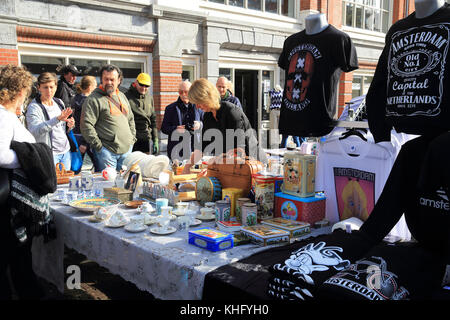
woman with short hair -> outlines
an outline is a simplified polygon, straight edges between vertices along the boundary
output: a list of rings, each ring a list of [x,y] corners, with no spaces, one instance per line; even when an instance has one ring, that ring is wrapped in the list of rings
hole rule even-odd
[[[0,300],[11,300],[12,296],[11,281],[19,299],[38,299],[44,296],[44,292],[38,282],[32,268],[32,261],[31,246],[33,237],[42,234],[48,236],[42,230],[49,226],[50,216],[47,193],[56,191],[56,177],[50,148],[43,144],[36,143],[35,137],[31,134],[19,120],[17,115],[22,113],[23,103],[30,93],[33,82],[33,76],[23,67],[10,64],[0,68],[0,234]],[[7,270],[8,266],[11,279],[8,279]]]
[[[234,104],[225,101],[221,101],[219,92],[215,86],[206,79],[202,78],[193,82],[188,94],[189,100],[204,112],[202,132],[202,146],[194,146],[195,150],[191,155],[190,161],[185,166],[184,173],[190,172],[190,167],[195,163],[199,161],[203,154],[208,149],[213,150],[212,146],[208,147],[211,143],[220,149],[215,149],[215,156],[221,156],[221,153],[226,153],[233,152],[234,149],[245,151],[245,155],[255,158],[263,162],[267,162],[267,157],[259,147],[255,132],[252,128],[248,119],[243,110]],[[216,139],[220,133],[223,145],[218,144]],[[204,138],[210,135],[215,137],[212,142]]]
[[[28,129],[33,135],[37,142],[44,142],[52,149],[54,157],[55,164],[60,162],[64,164],[66,170],[70,170],[71,166],[71,162],[70,143],[66,133],[74,127],[76,121],[71,117],[72,111],[71,107],[66,109],[62,100],[54,97],[57,87],[57,78],[54,73],[44,72],[38,76],[38,90],[40,94],[29,104],[26,114],[26,121]]]

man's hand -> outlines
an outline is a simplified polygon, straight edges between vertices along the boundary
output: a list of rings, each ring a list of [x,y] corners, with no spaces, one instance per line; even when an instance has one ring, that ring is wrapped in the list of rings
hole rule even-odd
[[[199,130],[201,126],[200,123],[200,121],[194,121],[194,124],[193,129],[195,130]]]
[[[79,151],[83,154],[86,152],[87,148],[85,145],[80,145],[79,147]]]
[[[183,125],[179,125],[181,126],[177,126],[176,131],[180,133],[184,133],[185,131],[185,126]]]
[[[158,140],[155,139],[153,142],[153,154],[157,154],[159,151],[159,145]]]

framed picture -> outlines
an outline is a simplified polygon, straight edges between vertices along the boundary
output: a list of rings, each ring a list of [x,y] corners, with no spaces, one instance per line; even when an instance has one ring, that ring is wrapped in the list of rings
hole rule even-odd
[[[136,188],[140,173],[134,172],[135,171],[130,171],[127,181],[125,184],[124,188],[126,189],[134,192]]]

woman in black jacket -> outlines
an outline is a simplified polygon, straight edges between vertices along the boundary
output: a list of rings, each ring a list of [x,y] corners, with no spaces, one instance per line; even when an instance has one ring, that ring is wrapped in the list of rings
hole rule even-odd
[[[236,149],[246,155],[259,160],[263,162],[267,162],[267,158],[264,152],[258,147],[258,143],[255,132],[252,128],[248,119],[241,108],[231,103],[225,101],[221,101],[219,92],[215,86],[206,79],[202,78],[193,82],[188,95],[191,102],[196,104],[197,108],[201,109],[204,113],[202,133],[202,145],[194,145],[194,151],[191,155],[190,161],[185,165],[184,172],[186,173],[190,172],[190,166],[200,160],[204,153],[208,155],[220,156],[224,153],[229,153]]]

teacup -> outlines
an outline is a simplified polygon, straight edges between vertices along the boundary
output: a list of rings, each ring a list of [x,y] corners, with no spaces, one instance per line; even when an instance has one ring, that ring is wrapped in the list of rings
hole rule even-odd
[[[126,228],[128,228],[138,230],[136,229],[141,229],[144,225],[145,221],[144,216],[140,215],[137,215],[130,217],[130,221]]]
[[[161,215],[166,215],[170,217],[172,214],[172,208],[174,207],[170,206],[164,206],[162,207],[161,208]]]
[[[129,222],[129,218],[120,210],[118,210],[113,214],[112,214],[108,221],[110,225],[116,226],[128,223]]]
[[[200,211],[200,216],[203,217],[208,217],[215,214],[215,209],[208,207],[204,207],[206,208],[201,208]]]
[[[139,206],[139,211],[142,213],[151,213],[153,210],[153,208],[151,204],[147,202],[143,202],[142,205]]]
[[[178,202],[176,203],[177,213],[180,215],[184,215],[189,205],[189,203],[185,202]]]
[[[68,191],[67,193],[66,191],[66,196],[63,201],[65,204],[69,204],[72,201],[77,200],[78,194],[78,192],[76,191]]]
[[[159,215],[161,214],[161,208],[164,206],[168,206],[168,199],[166,198],[157,198],[156,201],[156,214]]]
[[[58,200],[63,201],[66,197],[67,190],[65,189],[57,189],[56,193],[56,197],[54,197]]]
[[[152,223],[152,222],[154,218],[151,214],[147,212],[143,212],[142,214],[141,212],[141,216],[143,216],[144,220],[144,224],[148,224]]]
[[[167,228],[170,222],[170,217],[167,215],[160,215],[158,219],[158,223],[160,226],[159,230],[163,232],[167,231]]]
[[[110,214],[110,213],[107,209],[103,207],[100,207],[96,209],[94,213],[94,217],[98,220],[104,220],[108,218]]]

